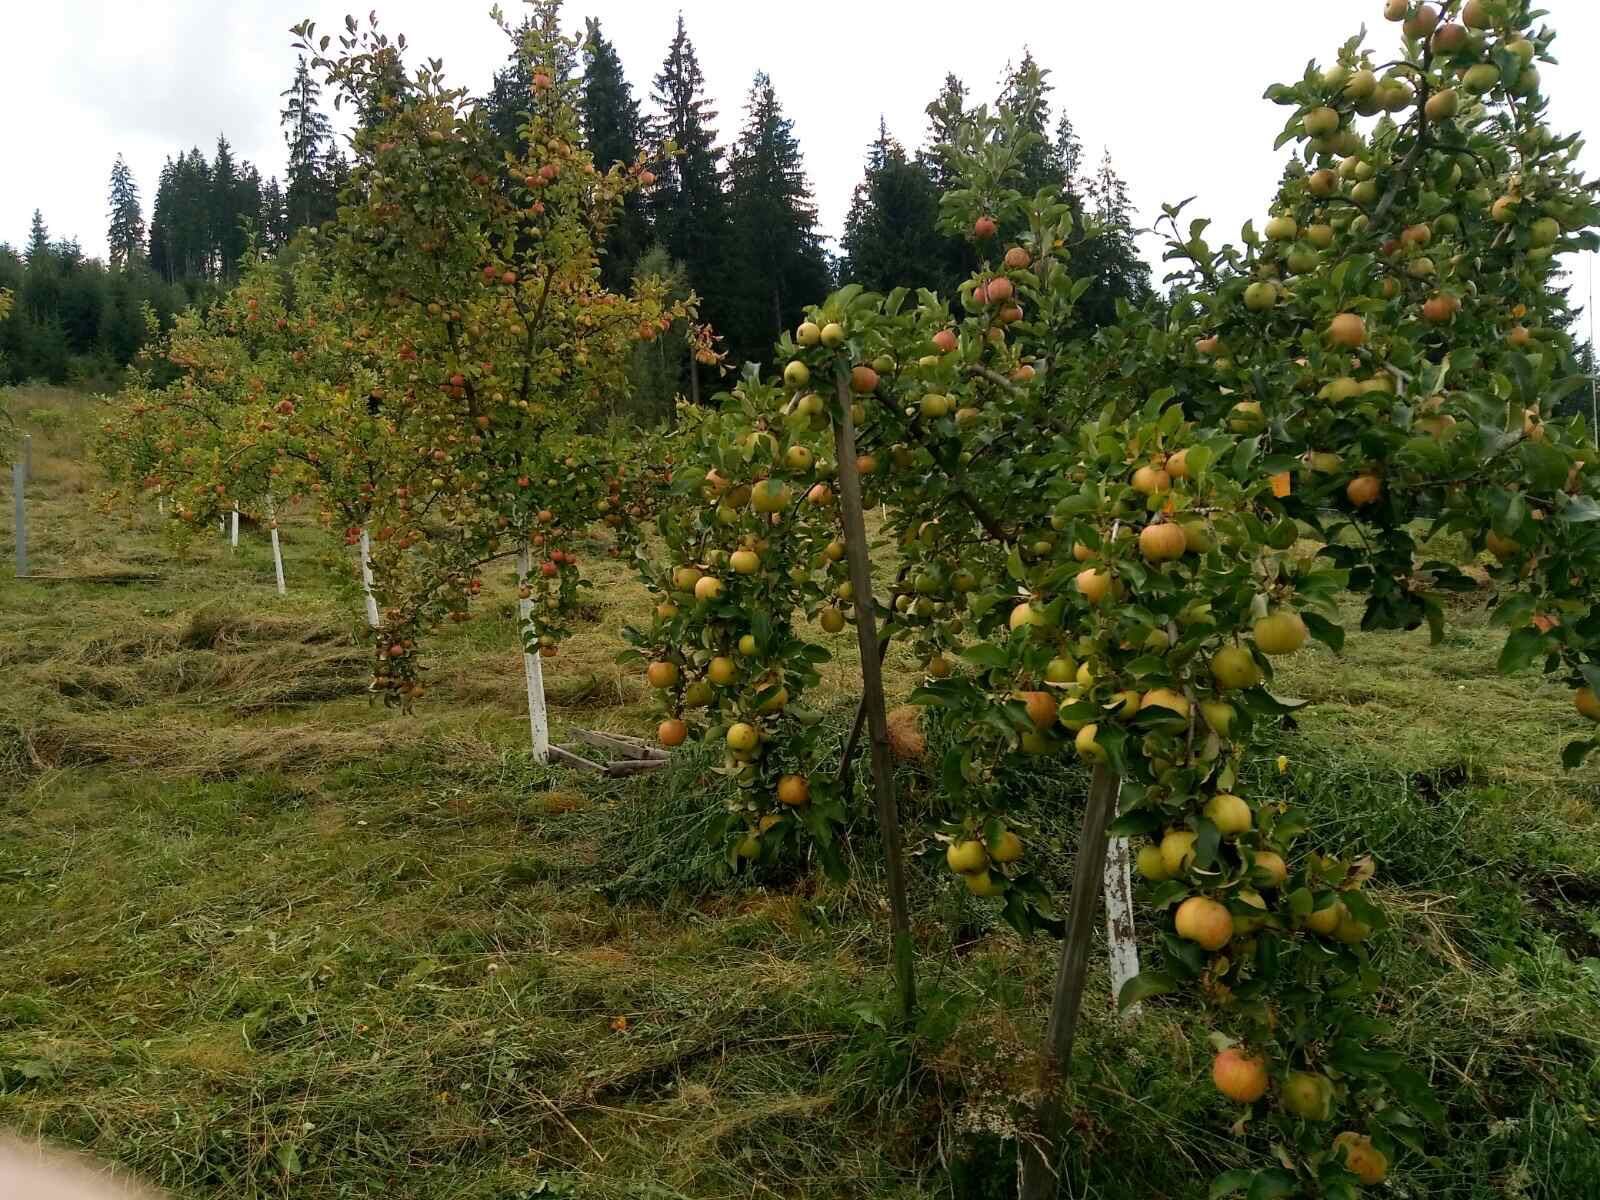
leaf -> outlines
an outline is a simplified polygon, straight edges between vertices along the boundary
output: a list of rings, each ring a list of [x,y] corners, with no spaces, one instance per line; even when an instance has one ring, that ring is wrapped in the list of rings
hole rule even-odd
[[[1245,1189],[1252,1181],[1253,1173],[1246,1169],[1232,1169],[1218,1176],[1212,1181],[1208,1194],[1208,1200],[1222,1200],[1223,1197],[1232,1196]]]
[[[1004,669],[1008,664],[1009,660],[1006,652],[999,647],[989,643],[979,643],[961,650],[961,658],[982,669]]]
[[[1585,495],[1572,497],[1559,511],[1557,519],[1569,523],[1585,523],[1600,520],[1600,505],[1594,498]]]
[[[1491,624],[1498,626],[1515,629],[1527,625],[1536,608],[1536,602],[1533,596],[1526,593],[1516,593],[1499,606],[1491,617]]]
[[[1108,828],[1108,835],[1112,837],[1128,837],[1150,833],[1162,826],[1163,818],[1160,812],[1150,809],[1140,809],[1126,813],[1114,820]]]
[[[881,1010],[869,1001],[860,1001],[849,1007],[848,1011],[854,1015],[864,1024],[870,1025],[881,1030],[887,1030],[887,1019]]]
[[[1300,615],[1312,637],[1325,644],[1336,653],[1342,652],[1345,640],[1345,632],[1342,626],[1310,611],[1302,611]]]
[[[1247,1200],[1273,1200],[1290,1195],[1297,1189],[1297,1183],[1295,1177],[1281,1168],[1270,1168],[1257,1173],[1247,1193]]]
[[[1151,997],[1171,993],[1177,989],[1177,982],[1168,975],[1157,971],[1145,971],[1127,980],[1123,985],[1118,996],[1118,1011],[1124,1011],[1131,1006]]]
[[[282,1171],[288,1175],[298,1175],[302,1169],[302,1165],[298,1150],[298,1146],[294,1143],[283,1143],[278,1146],[275,1152],[275,1157]]]
[[[1536,627],[1528,626],[1515,630],[1509,635],[1500,655],[1497,667],[1499,673],[1508,675],[1526,668],[1544,651],[1545,637]]]
[[[1574,770],[1583,765],[1588,755],[1600,747],[1600,740],[1592,739],[1588,740],[1576,740],[1567,744],[1562,751],[1562,762],[1565,770]]]

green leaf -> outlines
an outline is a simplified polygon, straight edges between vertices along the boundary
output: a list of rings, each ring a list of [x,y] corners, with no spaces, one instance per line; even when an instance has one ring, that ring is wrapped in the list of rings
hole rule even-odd
[[[1163,825],[1163,818],[1160,812],[1150,809],[1140,809],[1126,813],[1114,820],[1108,828],[1108,835],[1112,837],[1128,837],[1151,833]]]
[[[1270,1168],[1257,1173],[1247,1193],[1247,1200],[1277,1200],[1282,1197],[1291,1195],[1298,1187],[1295,1177],[1287,1171],[1280,1168]]]
[[[1300,615],[1312,637],[1325,644],[1336,653],[1342,652],[1345,640],[1345,632],[1342,626],[1310,611],[1302,611]]]
[[[1145,971],[1127,980],[1122,987],[1118,996],[1118,1006],[1119,1012],[1150,997],[1171,993],[1177,989],[1177,983],[1170,975],[1157,971]]]
[[[1005,669],[1008,665],[1009,659],[1005,651],[999,647],[989,643],[980,643],[963,649],[960,656],[965,660],[982,669]]]
[[[1528,593],[1516,593],[1499,606],[1491,617],[1491,624],[1514,629],[1527,625],[1536,609],[1536,600]]]
[[[1246,1188],[1253,1180],[1253,1173],[1246,1169],[1232,1169],[1218,1176],[1212,1181],[1208,1194],[1208,1200],[1220,1200],[1224,1197],[1235,1195]]]
[[[1600,505],[1594,498],[1584,495],[1572,497],[1559,511],[1557,519],[1569,523],[1585,523],[1600,520]]]
[[[1544,651],[1545,635],[1531,625],[1513,631],[1508,637],[1496,667],[1501,674],[1512,674],[1529,666]]]

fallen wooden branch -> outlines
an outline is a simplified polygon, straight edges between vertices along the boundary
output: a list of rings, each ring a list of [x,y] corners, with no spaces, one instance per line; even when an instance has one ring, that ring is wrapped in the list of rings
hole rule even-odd
[[[32,574],[17,576],[19,581],[49,583],[95,583],[119,585],[138,583],[155,583],[163,581],[161,576],[129,573],[107,573],[86,575],[42,575]]]
[[[614,777],[624,777],[666,767],[670,761],[670,755],[637,738],[628,735],[604,733],[576,728],[572,733],[578,742],[601,749],[622,753],[624,757],[607,762],[599,762],[578,753],[570,746],[551,745],[549,752],[551,759],[571,767],[588,770]]]

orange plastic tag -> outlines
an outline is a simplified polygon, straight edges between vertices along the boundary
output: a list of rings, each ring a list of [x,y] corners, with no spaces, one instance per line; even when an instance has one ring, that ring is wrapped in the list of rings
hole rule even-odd
[[[1280,498],[1286,497],[1291,494],[1292,486],[1291,474],[1287,472],[1272,475],[1271,480],[1272,490],[1275,497]]]

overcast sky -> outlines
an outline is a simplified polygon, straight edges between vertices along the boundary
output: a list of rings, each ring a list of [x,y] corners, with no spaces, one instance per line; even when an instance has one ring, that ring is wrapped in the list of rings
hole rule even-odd
[[[827,235],[836,238],[881,113],[895,136],[912,148],[922,141],[926,105],[949,70],[958,73],[976,99],[992,99],[1004,69],[1027,46],[1052,73],[1056,106],[1070,112],[1091,164],[1107,146],[1144,224],[1153,220],[1162,202],[1198,195],[1192,211],[1216,218],[1213,234],[1233,239],[1244,220],[1262,213],[1281,168],[1270,147],[1286,112],[1260,98],[1268,83],[1296,78],[1309,58],[1331,61],[1341,41],[1366,22],[1370,43],[1387,53],[1397,44],[1395,27],[1381,20],[1381,0],[1143,0],[1133,3],[1050,0],[995,8],[965,0],[864,0],[850,5],[764,0],[565,0],[572,29],[592,14],[616,44],[636,95],[646,98],[681,8],[707,78],[724,144],[736,130],[753,72],[766,70],[796,128]],[[74,236],[90,254],[104,254],[108,173],[118,151],[129,159],[148,211],[164,157],[197,144],[210,156],[219,132],[267,175],[281,173],[285,153],[277,116],[294,67],[288,26],[305,16],[334,33],[350,6],[311,0],[8,0],[0,22],[10,52],[0,82],[5,177],[0,177],[0,241],[23,244],[34,207],[42,208],[53,237]],[[488,17],[488,0],[360,0],[362,14],[374,4],[386,29],[407,34],[413,53],[442,57],[455,79],[481,90],[507,55],[507,44]],[[1544,0],[1563,64],[1543,70],[1557,128],[1585,130],[1600,123],[1600,0]],[[1586,169],[1600,175],[1600,150],[1589,148]],[[502,0],[513,21],[522,5]]]

